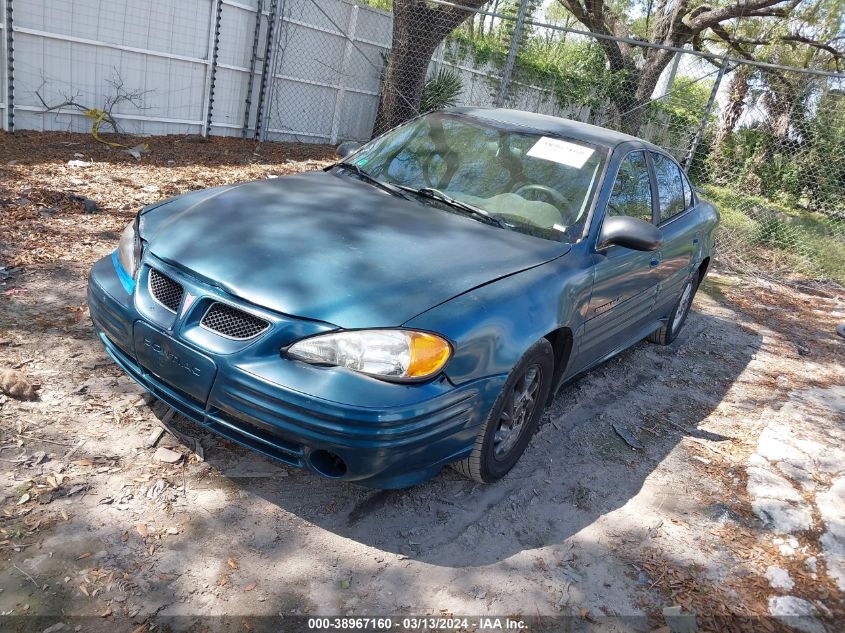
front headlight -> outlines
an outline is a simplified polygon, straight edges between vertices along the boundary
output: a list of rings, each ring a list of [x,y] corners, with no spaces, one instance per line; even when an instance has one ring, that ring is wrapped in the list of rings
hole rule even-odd
[[[142,249],[140,237],[137,228],[138,222],[136,218],[124,230],[121,235],[117,253],[118,262],[125,272],[134,280],[136,277],[140,264]]]
[[[310,363],[345,367],[362,373],[389,380],[404,381],[422,380],[437,374],[450,358],[452,351],[450,344],[441,337],[429,333],[410,330],[358,330],[319,335],[299,341],[287,349],[287,356]]]

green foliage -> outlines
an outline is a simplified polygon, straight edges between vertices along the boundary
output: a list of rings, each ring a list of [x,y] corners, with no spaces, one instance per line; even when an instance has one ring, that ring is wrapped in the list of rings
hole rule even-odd
[[[423,113],[455,106],[463,88],[460,77],[453,70],[441,69],[437,74],[427,79],[422,92],[420,112]]]
[[[784,245],[788,245],[793,238],[784,219],[776,215],[762,218],[758,223],[756,243],[778,247]]]
[[[826,278],[845,284],[845,236],[842,232],[842,226],[825,214],[809,212],[803,209],[768,200],[764,197],[745,194],[728,187],[721,187],[710,184],[702,187],[706,197],[716,205],[721,215],[718,239],[724,252],[738,253],[744,260],[757,260],[768,267],[773,262],[777,262],[797,272],[814,275],[820,272]]]
[[[791,205],[799,205],[824,211],[833,211],[845,207],[845,163],[842,156],[845,151],[845,95],[840,95],[837,102],[823,100],[816,110],[805,113],[798,131],[794,131],[785,137],[774,134],[767,126],[760,124],[738,130],[729,136],[710,153],[708,170],[713,176],[713,182],[724,185],[732,185],[749,194],[759,195]]]
[[[598,108],[606,104],[612,91],[618,88],[624,78],[624,73],[611,73],[606,67],[604,54],[598,44],[579,41],[556,40],[551,42],[537,38],[529,38],[521,49],[516,59],[513,76],[515,81],[540,87],[550,90],[559,107],[578,106]],[[452,61],[470,60],[477,68],[490,64],[498,68],[504,68],[509,48],[497,35],[471,37],[461,31],[455,31],[447,41],[447,52],[452,55]]]
[[[674,129],[687,131],[697,129],[700,125],[713,85],[713,81],[701,81],[691,77],[677,76],[666,97],[649,102],[645,121],[654,121],[668,126]],[[710,121],[716,120],[712,112],[709,116]]]
[[[672,151],[680,158],[685,155],[694,137],[699,131],[713,85],[713,81],[702,81],[691,77],[677,76],[671,88],[664,97],[648,102],[640,133],[651,141]],[[697,178],[702,167],[702,161],[707,155],[710,139],[705,137],[700,144],[690,173]],[[715,121],[715,115],[711,112],[708,116],[708,123]]]
[[[371,7],[385,11],[392,12],[393,8],[393,0],[353,0],[358,4]]]
[[[832,92],[821,98],[814,116],[808,117],[803,126],[806,130],[807,146],[799,160],[794,161],[795,178],[798,182],[805,183],[805,194],[812,204],[824,209],[845,209],[845,140],[845,94]]]

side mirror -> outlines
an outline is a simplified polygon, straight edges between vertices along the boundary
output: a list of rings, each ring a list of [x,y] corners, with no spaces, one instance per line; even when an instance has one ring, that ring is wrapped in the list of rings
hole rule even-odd
[[[641,219],[627,216],[610,216],[605,218],[598,241],[599,247],[611,244],[615,244],[627,248],[640,251],[655,251],[663,245],[663,236],[661,231],[652,224]]]
[[[341,158],[345,158],[353,153],[359,149],[363,145],[361,143],[353,141],[347,141],[337,146],[336,151],[337,156]]]

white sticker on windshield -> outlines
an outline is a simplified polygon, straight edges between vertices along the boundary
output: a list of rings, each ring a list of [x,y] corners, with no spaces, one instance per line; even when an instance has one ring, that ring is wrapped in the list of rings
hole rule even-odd
[[[547,137],[541,137],[527,153],[527,156],[538,158],[577,168],[583,167],[586,162],[594,152],[593,149],[558,139]]]

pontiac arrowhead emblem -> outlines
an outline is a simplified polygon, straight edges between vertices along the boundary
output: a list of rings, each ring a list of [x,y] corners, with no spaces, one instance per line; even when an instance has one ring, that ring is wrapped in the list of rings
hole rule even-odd
[[[182,305],[182,309],[180,314],[180,318],[184,318],[184,317],[191,306],[197,297],[188,292],[186,292]]]

